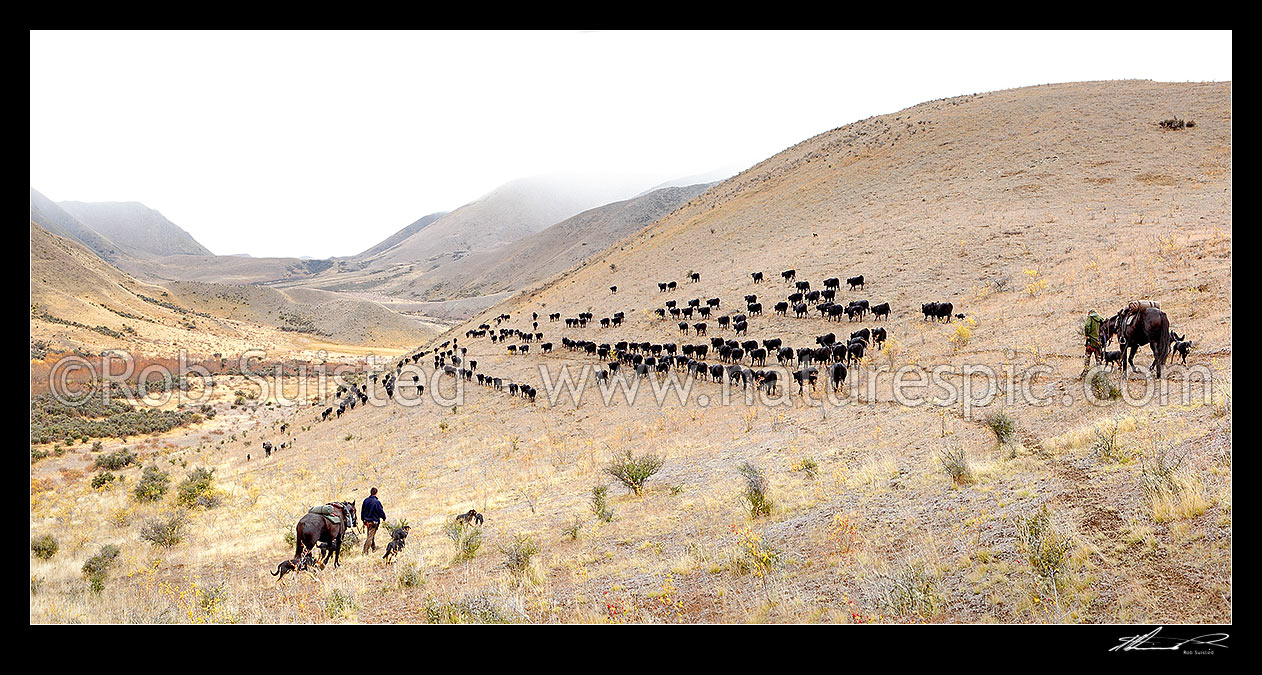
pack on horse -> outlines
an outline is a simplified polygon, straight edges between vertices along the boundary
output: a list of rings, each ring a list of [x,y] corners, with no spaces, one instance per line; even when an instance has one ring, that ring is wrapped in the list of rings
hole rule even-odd
[[[296,526],[296,550],[294,560],[298,562],[304,551],[314,551],[319,543],[324,542],[327,546],[322,562],[326,562],[331,554],[334,559],[334,567],[338,568],[342,541],[347,530],[357,527],[355,501],[330,503],[322,507],[315,507],[300,519]],[[336,517],[336,523],[330,520],[329,515]]]
[[[1132,371],[1139,372],[1133,360],[1139,347],[1150,344],[1154,359],[1150,369],[1154,370],[1157,378],[1161,378],[1161,371],[1170,352],[1171,337],[1169,320],[1165,312],[1161,310],[1155,301],[1136,301],[1130,303],[1104,324],[1106,345],[1111,337],[1117,336],[1123,353],[1123,367],[1128,364]]]

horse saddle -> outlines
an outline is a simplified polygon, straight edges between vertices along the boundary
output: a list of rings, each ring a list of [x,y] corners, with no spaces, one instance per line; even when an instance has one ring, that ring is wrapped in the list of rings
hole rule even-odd
[[[1129,332],[1131,328],[1143,310],[1151,308],[1154,309],[1160,309],[1160,305],[1157,301],[1149,300],[1135,300],[1129,302],[1126,307],[1126,312],[1122,322],[1121,329],[1123,333]]]
[[[313,513],[318,514],[326,518],[331,524],[339,524],[341,521],[336,508],[330,505],[321,505],[311,507],[308,513]]]

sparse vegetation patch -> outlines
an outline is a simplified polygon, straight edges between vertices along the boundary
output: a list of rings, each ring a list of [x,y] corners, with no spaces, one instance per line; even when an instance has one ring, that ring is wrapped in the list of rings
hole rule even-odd
[[[619,455],[610,460],[605,467],[605,472],[615,478],[631,491],[638,496],[643,495],[644,483],[661,469],[665,462],[665,457],[649,453],[634,457],[632,452],[629,448],[624,455]]]

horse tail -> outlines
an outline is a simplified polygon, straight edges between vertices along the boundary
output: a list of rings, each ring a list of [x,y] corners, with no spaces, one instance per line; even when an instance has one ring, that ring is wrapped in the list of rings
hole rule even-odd
[[[1171,331],[1168,318],[1163,312],[1159,338],[1158,361],[1159,367],[1164,368],[1171,351],[1172,343]]]

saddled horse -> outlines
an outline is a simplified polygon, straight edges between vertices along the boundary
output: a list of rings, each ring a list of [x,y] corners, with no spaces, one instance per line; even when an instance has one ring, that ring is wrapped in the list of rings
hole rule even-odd
[[[309,512],[300,519],[296,526],[296,549],[294,560],[299,560],[304,551],[314,551],[320,542],[329,544],[321,562],[326,562],[330,554],[334,557],[334,568],[339,566],[341,544],[347,530],[357,527],[355,501],[327,504],[338,512],[339,522],[334,524],[321,514]]]
[[[1161,371],[1170,352],[1171,338],[1169,320],[1164,311],[1155,307],[1145,307],[1132,312],[1126,307],[1105,323],[1105,345],[1112,336],[1116,335],[1123,352],[1124,366],[1128,364],[1133,372],[1139,372],[1133,361],[1138,347],[1150,344],[1154,359],[1150,369],[1154,370],[1157,378],[1161,378]]]

